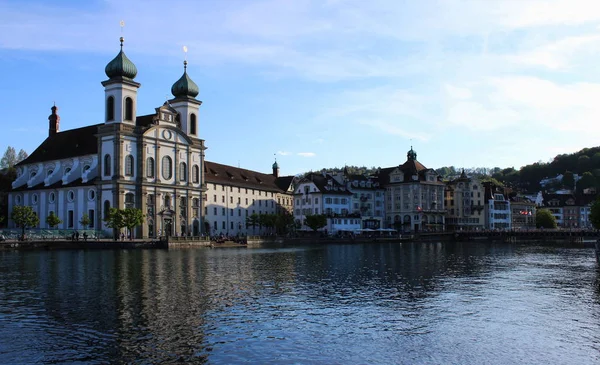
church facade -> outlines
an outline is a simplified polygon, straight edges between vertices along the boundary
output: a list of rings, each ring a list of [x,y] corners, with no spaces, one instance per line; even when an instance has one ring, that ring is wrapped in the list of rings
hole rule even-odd
[[[210,173],[213,187],[231,185],[231,178],[224,182],[211,173],[204,161],[206,147],[199,135],[198,115],[202,102],[196,99],[199,89],[187,73],[187,62],[184,62],[183,74],[171,87],[173,98],[155,109],[155,113],[137,116],[137,92],[140,85],[136,80],[137,68],[125,55],[121,37],[121,51],[104,69],[108,79],[102,82],[105,92],[104,102],[105,108],[104,123],[61,132],[57,106],[53,106],[49,121],[49,134],[45,141],[26,159],[17,164],[17,176],[9,196],[9,213],[15,205],[30,205],[41,220],[38,228],[49,228],[44,219],[52,212],[61,219],[60,229],[94,229],[109,232],[103,221],[111,208],[140,208],[145,216],[145,223],[135,231],[135,237],[155,237],[161,235],[191,235],[210,234],[211,228],[224,226],[213,217],[210,222],[205,222],[205,204],[208,199],[206,173]],[[246,175],[263,175],[261,182],[254,181],[250,184],[255,191],[269,190],[271,203],[264,202],[276,212],[274,201],[284,195],[289,187],[283,187],[274,167],[274,176],[244,170]],[[242,187],[250,183],[242,178],[237,168],[221,165],[239,175],[234,185]],[[234,232],[248,233],[244,222],[236,220]],[[80,222],[84,214],[90,218],[90,224],[85,228]],[[219,210],[225,209],[226,204],[219,204]],[[234,227],[228,223],[226,228]]]

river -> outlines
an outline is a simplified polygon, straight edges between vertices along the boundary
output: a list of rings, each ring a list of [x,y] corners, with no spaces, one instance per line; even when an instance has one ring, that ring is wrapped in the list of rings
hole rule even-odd
[[[158,250],[65,250],[0,252],[0,364],[161,364],[174,363],[239,364],[600,364],[600,276],[592,249],[545,244],[448,243],[394,243],[309,245],[250,248]]]

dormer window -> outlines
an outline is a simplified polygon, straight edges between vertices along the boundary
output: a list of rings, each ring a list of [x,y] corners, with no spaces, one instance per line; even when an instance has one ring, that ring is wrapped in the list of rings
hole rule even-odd
[[[52,175],[53,174],[53,170],[51,169],[50,168],[47,172],[47,175],[46,176],[48,177]]]
[[[30,174],[30,179],[34,178],[36,176],[36,172],[34,171],[33,170]]]

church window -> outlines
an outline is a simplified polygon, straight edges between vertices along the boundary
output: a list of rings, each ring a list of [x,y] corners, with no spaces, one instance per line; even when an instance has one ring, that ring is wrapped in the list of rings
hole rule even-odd
[[[73,190],[69,190],[67,194],[67,198],[69,202],[73,202],[74,200],[75,195]]]
[[[88,199],[91,201],[95,200],[95,190],[91,189],[88,192]]]
[[[88,215],[90,222],[88,226],[88,228],[94,228],[95,226],[95,210],[93,209],[89,209],[88,211]]]
[[[107,100],[106,107],[106,121],[110,121],[114,120],[114,98],[113,96],[109,96]]]
[[[55,201],[55,193],[53,192],[52,191],[49,195],[49,201],[50,203],[54,203]]]
[[[134,206],[135,201],[134,200],[134,194],[132,193],[127,193],[125,196],[125,208],[133,208]]]
[[[154,160],[152,157],[148,157],[146,163],[146,174],[148,178],[154,178],[155,170]]]
[[[110,176],[111,174],[111,156],[108,154],[107,153],[104,157],[104,176]]]
[[[129,97],[128,96],[125,100],[125,112],[124,119],[132,121],[133,119],[133,100]]]
[[[181,114],[179,113],[177,113],[175,117],[175,121],[177,126],[180,127],[181,125]]]
[[[186,181],[187,171],[187,166],[185,162],[181,162],[180,164],[180,168],[179,173],[180,174],[179,179],[181,181]]]
[[[134,159],[132,155],[127,155],[125,158],[125,175],[128,176],[133,176],[133,171]]]
[[[190,116],[190,134],[195,135],[197,134],[197,125],[196,116],[193,112]]]
[[[192,173],[193,177],[193,181],[194,183],[198,183],[199,181],[199,166],[194,164]]]
[[[163,178],[167,180],[171,179],[172,175],[172,159],[168,156],[164,156],[162,160],[162,174]]]
[[[38,200],[38,196],[37,194],[33,194],[32,197],[32,202],[33,204],[37,204]]]
[[[69,228],[73,228],[74,226],[74,211],[72,210],[68,210],[67,221],[67,227]]]
[[[19,195],[18,194],[15,198],[15,202],[18,204],[21,204],[21,196]]]
[[[164,202],[165,207],[169,209],[170,209],[171,205],[171,199],[170,195],[165,195]]]
[[[109,214],[110,208],[110,202],[109,200],[105,200],[104,205],[104,219],[107,219]]]

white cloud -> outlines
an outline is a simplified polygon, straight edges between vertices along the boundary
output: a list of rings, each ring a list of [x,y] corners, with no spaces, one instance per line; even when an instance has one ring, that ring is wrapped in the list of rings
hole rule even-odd
[[[291,154],[290,152],[286,151],[277,151],[277,154],[283,156],[287,156]]]
[[[297,153],[298,156],[307,157],[315,157],[316,155],[316,153],[312,152],[301,152]]]
[[[444,87],[447,94],[451,97],[457,99],[469,99],[473,96],[472,95],[471,91],[467,88],[463,88],[457,87],[454,86],[449,84],[445,84]]]

